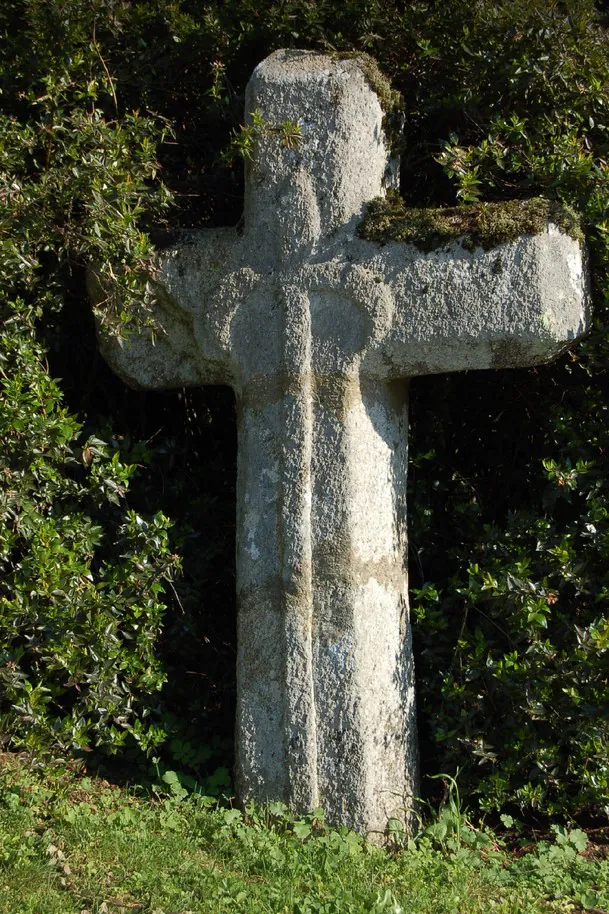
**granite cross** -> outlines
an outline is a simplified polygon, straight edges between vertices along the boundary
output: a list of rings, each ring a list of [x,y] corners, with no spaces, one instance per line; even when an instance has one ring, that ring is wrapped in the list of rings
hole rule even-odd
[[[530,365],[554,358],[586,328],[587,302],[580,244],[550,224],[541,234],[524,236],[493,251],[467,250],[458,243],[427,253],[397,241],[381,246],[355,234],[365,205],[395,184],[396,167],[383,129],[383,108],[360,60],[278,50],[256,68],[247,87],[246,111],[259,111],[268,126],[297,121],[302,138],[292,149],[270,131],[261,136],[247,169],[244,229],[204,230],[163,255],[157,280],[158,318],[166,331],[153,342],[141,334],[124,345],[101,333],[102,352],[117,372],[131,385],[149,389],[225,383],[235,389],[238,415],[237,547],[238,622],[236,780],[240,799],[282,800],[298,811],[323,806],[329,820],[362,830],[383,830],[389,816],[405,817],[417,785],[414,688],[406,568],[407,385],[415,374]]]

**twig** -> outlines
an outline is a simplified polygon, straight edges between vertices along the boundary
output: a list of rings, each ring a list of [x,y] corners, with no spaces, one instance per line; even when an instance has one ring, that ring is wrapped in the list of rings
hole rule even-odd
[[[115,112],[118,120],[119,112],[117,98],[114,86],[114,82],[110,74],[104,59],[100,51],[96,40],[95,31],[95,22],[92,41],[92,45],[96,52],[102,65],[107,77],[115,108]]]

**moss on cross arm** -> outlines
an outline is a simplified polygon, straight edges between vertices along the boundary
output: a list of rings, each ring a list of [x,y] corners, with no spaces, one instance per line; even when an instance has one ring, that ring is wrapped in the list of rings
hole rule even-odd
[[[550,221],[577,240],[583,240],[583,235],[579,220],[574,211],[556,202],[539,197],[528,200],[517,200],[492,203],[480,203],[443,208],[408,208],[397,192],[391,192],[385,197],[370,202],[358,231],[361,238],[383,244],[393,241],[407,242],[424,251],[431,251],[460,239],[465,248],[471,250],[477,247],[487,250],[514,240],[523,235],[536,235],[545,231]]]

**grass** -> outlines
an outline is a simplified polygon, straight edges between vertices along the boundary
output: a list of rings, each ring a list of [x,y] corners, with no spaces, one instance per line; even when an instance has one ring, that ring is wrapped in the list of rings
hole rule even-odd
[[[553,842],[542,842],[527,853],[507,851],[493,835],[472,829],[451,805],[414,843],[388,851],[365,844],[360,837],[345,830],[330,830],[316,813],[295,821],[279,803],[265,810],[251,809],[245,814],[206,797],[188,795],[167,781],[167,793],[147,797],[104,781],[80,777],[66,769],[42,774],[29,770],[20,758],[0,755],[0,914],[224,914],[433,914],[536,914],[542,912],[606,911],[609,906],[609,861],[589,846],[584,832],[555,828]]]

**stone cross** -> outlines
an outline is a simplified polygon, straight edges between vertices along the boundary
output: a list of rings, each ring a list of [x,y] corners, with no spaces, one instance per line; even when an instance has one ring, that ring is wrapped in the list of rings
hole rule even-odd
[[[158,319],[166,331],[153,342],[143,334],[122,345],[102,334],[102,353],[130,385],[148,389],[224,383],[235,389],[238,415],[237,544],[238,620],[236,782],[240,800],[281,800],[300,812],[322,806],[329,820],[363,831],[383,831],[390,815],[405,819],[417,789],[414,685],[406,569],[407,384],[411,376],[457,370],[525,366],[550,360],[584,331],[588,316],[580,245],[551,224],[544,233],[502,245],[499,251],[467,250],[458,243],[427,254],[404,242],[378,245],[355,235],[365,205],[395,183],[395,168],[383,127],[383,109],[360,61],[296,51],[277,51],[255,68],[247,89],[246,112],[258,110],[268,125],[297,121],[302,139],[291,149],[270,130],[260,138],[247,170],[244,229],[205,230],[162,256],[158,285]]]

